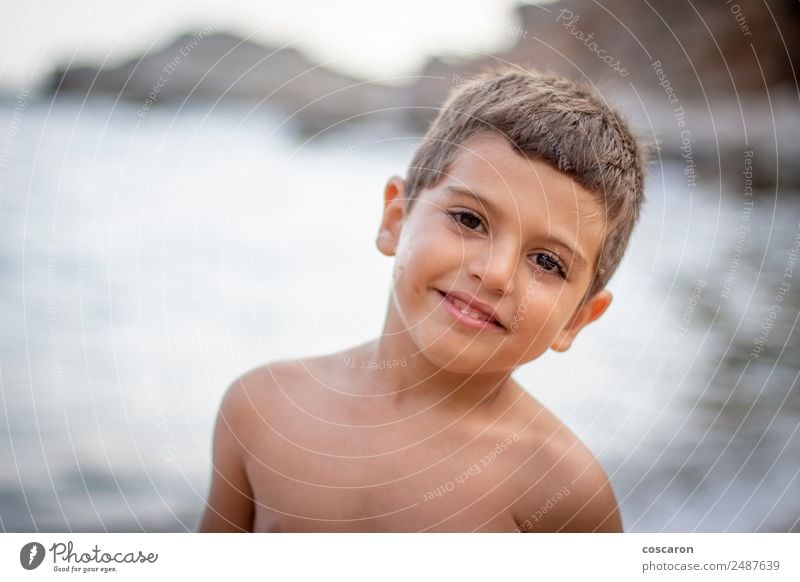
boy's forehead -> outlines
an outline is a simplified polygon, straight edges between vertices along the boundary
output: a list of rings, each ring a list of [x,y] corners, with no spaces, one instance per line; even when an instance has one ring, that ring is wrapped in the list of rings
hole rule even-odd
[[[521,220],[525,217],[547,217],[549,221],[568,227],[597,231],[601,238],[605,227],[605,212],[599,196],[589,191],[567,174],[558,170],[545,161],[521,154],[502,136],[495,134],[480,134],[465,141],[459,146],[457,155],[447,167],[443,177],[434,187],[438,194],[447,197],[462,195],[470,196],[485,204],[488,210],[517,216]]]

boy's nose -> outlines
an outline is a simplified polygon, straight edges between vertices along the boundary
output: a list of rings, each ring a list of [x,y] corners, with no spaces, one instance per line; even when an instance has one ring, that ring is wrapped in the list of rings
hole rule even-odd
[[[519,259],[519,247],[512,241],[499,242],[496,240],[482,248],[477,255],[473,257],[469,264],[470,276],[479,279],[482,285],[490,291],[496,291],[506,295],[513,293],[515,275]]]

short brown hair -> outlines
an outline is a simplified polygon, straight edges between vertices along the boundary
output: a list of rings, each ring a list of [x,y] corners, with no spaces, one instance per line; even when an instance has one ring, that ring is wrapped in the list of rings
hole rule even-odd
[[[644,169],[651,151],[651,143],[634,136],[625,120],[589,87],[560,76],[520,67],[506,67],[485,72],[458,85],[451,93],[414,154],[406,178],[406,195],[409,199],[409,209],[420,191],[434,186],[457,156],[461,143],[481,132],[493,131],[506,137],[520,154],[540,159],[568,175],[589,191],[596,194],[605,209],[606,236],[595,266],[595,275],[585,299],[604,288],[620,262],[640,213],[643,200]]]

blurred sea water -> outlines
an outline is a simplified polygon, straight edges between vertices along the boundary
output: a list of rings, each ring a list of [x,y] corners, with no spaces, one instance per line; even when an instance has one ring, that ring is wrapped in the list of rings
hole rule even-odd
[[[280,116],[244,107],[156,107],[140,117],[135,104],[100,101],[31,99],[0,104],[0,531],[185,531],[195,529],[209,485],[212,423],[223,391],[237,375],[266,361],[334,352],[379,335],[390,291],[391,262],[374,248],[386,178],[404,172],[417,140],[395,128],[367,127],[310,137],[297,134]],[[756,190],[751,211],[746,211],[744,189],[707,182],[689,189],[681,167],[664,160],[650,175],[647,204],[627,255],[609,287],[615,297],[609,312],[585,330],[567,354],[548,353],[517,371],[518,380],[562,418],[596,453],[611,477],[628,531],[800,531],[800,410],[797,324],[800,269],[790,267],[792,249],[800,239],[800,197],[797,192]]]

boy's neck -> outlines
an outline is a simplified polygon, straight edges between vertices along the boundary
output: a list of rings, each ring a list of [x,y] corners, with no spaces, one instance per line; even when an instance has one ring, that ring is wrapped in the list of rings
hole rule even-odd
[[[352,349],[354,362],[359,362],[365,389],[374,395],[385,395],[391,407],[408,412],[419,412],[435,406],[435,410],[456,412],[477,411],[488,407],[508,385],[512,371],[460,373],[442,369],[429,360],[409,339],[407,333],[387,332],[386,328],[380,338]]]

